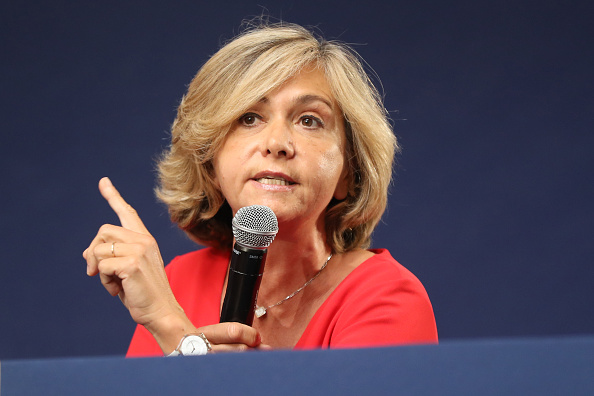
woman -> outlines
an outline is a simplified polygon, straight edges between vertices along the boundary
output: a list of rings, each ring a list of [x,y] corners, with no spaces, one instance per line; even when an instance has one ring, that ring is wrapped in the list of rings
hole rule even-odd
[[[393,259],[387,250],[367,250],[372,232],[385,209],[396,142],[380,98],[353,51],[344,45],[319,39],[298,25],[278,24],[252,28],[224,46],[198,71],[181,103],[172,130],[172,142],[159,163],[158,197],[168,205],[172,220],[205,248],[177,258],[164,270],[158,247],[132,208],[122,198],[107,178],[100,181],[100,191],[120,218],[122,226],[104,225],[84,254],[89,275],[99,274],[104,287],[113,295],[118,295],[138,324],[127,356],[168,355],[273,348],[358,347],[437,342],[437,333],[430,301],[418,279]],[[252,327],[234,323],[218,323],[232,243],[231,218],[240,208],[256,204],[269,206],[278,217],[279,231],[269,250],[257,303],[265,314],[255,319]],[[201,348],[199,352],[188,349],[188,339]]]

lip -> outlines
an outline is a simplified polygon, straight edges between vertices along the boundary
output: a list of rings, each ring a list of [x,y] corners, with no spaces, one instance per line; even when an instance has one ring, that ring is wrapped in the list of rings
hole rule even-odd
[[[259,172],[251,178],[251,180],[256,181],[259,179],[264,178],[268,178],[283,179],[288,182],[289,182],[289,185],[293,185],[298,183],[294,180],[294,179],[287,175],[281,172],[278,172],[266,170],[267,171],[263,171]]]
[[[292,178],[284,173],[267,170],[259,172],[250,179],[250,182],[254,184],[258,189],[269,191],[282,192],[287,192],[292,191],[297,186],[297,182]],[[263,183],[259,180],[263,178],[267,178],[282,179],[288,182],[286,185],[282,184],[267,183]]]

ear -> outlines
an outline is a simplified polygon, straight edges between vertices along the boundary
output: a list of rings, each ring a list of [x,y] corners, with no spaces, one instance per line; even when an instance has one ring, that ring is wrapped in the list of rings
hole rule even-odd
[[[337,200],[343,200],[347,198],[349,187],[350,173],[348,169],[349,164],[345,162],[343,169],[336,187],[334,193],[333,197]]]

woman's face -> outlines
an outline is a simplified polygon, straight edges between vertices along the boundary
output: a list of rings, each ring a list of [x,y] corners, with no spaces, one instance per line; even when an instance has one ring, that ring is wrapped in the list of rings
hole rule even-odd
[[[255,104],[234,124],[222,147],[214,158],[214,166],[216,182],[230,205],[234,213],[242,207],[256,204],[269,206],[275,213],[280,222],[319,222],[331,198],[346,199],[348,185],[345,158],[345,134],[342,114],[338,105],[332,96],[330,87],[322,70],[305,69]]]

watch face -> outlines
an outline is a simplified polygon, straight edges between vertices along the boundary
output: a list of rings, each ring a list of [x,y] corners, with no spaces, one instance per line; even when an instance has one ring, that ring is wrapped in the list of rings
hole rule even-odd
[[[180,350],[181,354],[185,356],[198,355],[205,355],[207,352],[207,347],[203,339],[196,335],[188,335],[183,341],[181,345]]]

